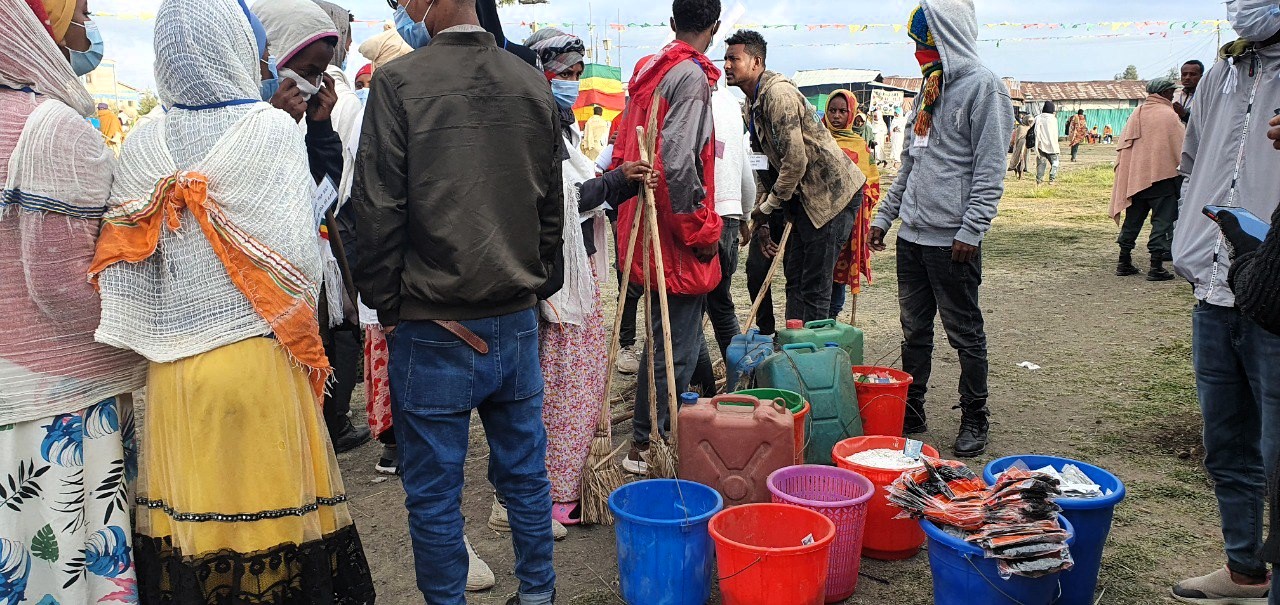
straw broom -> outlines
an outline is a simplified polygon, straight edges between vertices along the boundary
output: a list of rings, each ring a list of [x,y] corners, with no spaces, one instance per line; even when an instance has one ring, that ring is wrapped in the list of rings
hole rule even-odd
[[[580,501],[583,523],[613,525],[613,516],[608,504],[608,499],[612,492],[627,482],[620,469],[611,462],[625,446],[626,442],[614,449],[612,441],[612,416],[611,399],[623,317],[622,310],[628,288],[642,216],[638,208],[633,220],[623,270],[606,369],[606,379],[599,420],[583,471]]]
[[[654,286],[658,293],[663,340],[670,426],[670,442],[660,439],[656,442],[651,442],[649,468],[651,478],[675,478],[678,462],[677,446],[678,442],[678,398],[673,358],[671,331],[663,255],[658,235],[657,210],[653,192],[646,183],[641,192],[641,197],[646,209],[649,241],[654,249],[653,259],[656,276]],[[643,142],[640,151],[642,161],[649,161],[654,151],[656,127],[651,121],[648,138],[643,128],[637,127],[638,139]],[[651,399],[656,399],[656,389],[650,389]],[[654,357],[650,356],[650,371],[652,374]],[[653,416],[655,427],[658,423],[656,410]],[[650,258],[646,254],[646,268]]]

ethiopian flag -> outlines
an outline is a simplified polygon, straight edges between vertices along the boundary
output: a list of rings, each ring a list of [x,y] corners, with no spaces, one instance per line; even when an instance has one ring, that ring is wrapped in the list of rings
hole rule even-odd
[[[598,105],[604,108],[603,117],[610,122],[625,109],[625,95],[620,68],[597,64],[586,64],[580,83],[579,99],[574,108],[575,117],[582,124],[593,115],[593,105]]]

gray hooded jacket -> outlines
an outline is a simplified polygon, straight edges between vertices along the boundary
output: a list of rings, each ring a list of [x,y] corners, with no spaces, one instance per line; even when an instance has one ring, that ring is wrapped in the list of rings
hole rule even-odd
[[[979,246],[997,214],[1007,167],[1007,148],[1013,132],[1013,111],[1008,89],[1001,79],[981,63],[977,54],[978,25],[973,0],[922,0],[922,5],[942,57],[944,82],[928,137],[918,139],[914,133],[915,115],[908,124],[903,166],[881,206],[873,225],[887,232],[895,219],[903,222],[898,236],[907,241],[926,246],[950,247],[955,240]]]

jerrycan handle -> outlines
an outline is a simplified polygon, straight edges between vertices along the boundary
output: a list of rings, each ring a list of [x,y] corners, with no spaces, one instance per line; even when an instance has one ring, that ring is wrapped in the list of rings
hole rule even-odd
[[[838,322],[834,319],[825,319],[821,320],[811,321],[805,324],[805,329],[818,329],[822,328],[835,327]]]
[[[712,398],[711,404],[716,408],[717,412],[724,411],[738,413],[753,413],[755,408],[762,403],[758,398],[747,395],[731,394],[723,394]]]
[[[782,346],[782,351],[798,351],[819,352],[819,347],[813,343],[795,343]]]

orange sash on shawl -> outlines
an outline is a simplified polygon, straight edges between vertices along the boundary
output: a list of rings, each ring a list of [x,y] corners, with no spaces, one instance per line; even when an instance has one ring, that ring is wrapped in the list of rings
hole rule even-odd
[[[332,371],[323,349],[316,312],[316,301],[308,287],[311,281],[290,262],[232,223],[217,204],[208,198],[208,178],[203,174],[187,171],[161,180],[156,186],[149,203],[134,212],[119,216],[108,215],[104,220],[90,274],[95,283],[100,272],[118,262],[138,263],[155,254],[163,227],[175,231],[181,226],[180,213],[184,208],[190,211],[234,284],[272,329],[275,337],[296,361],[307,368],[317,399],[322,398],[326,382]]]

